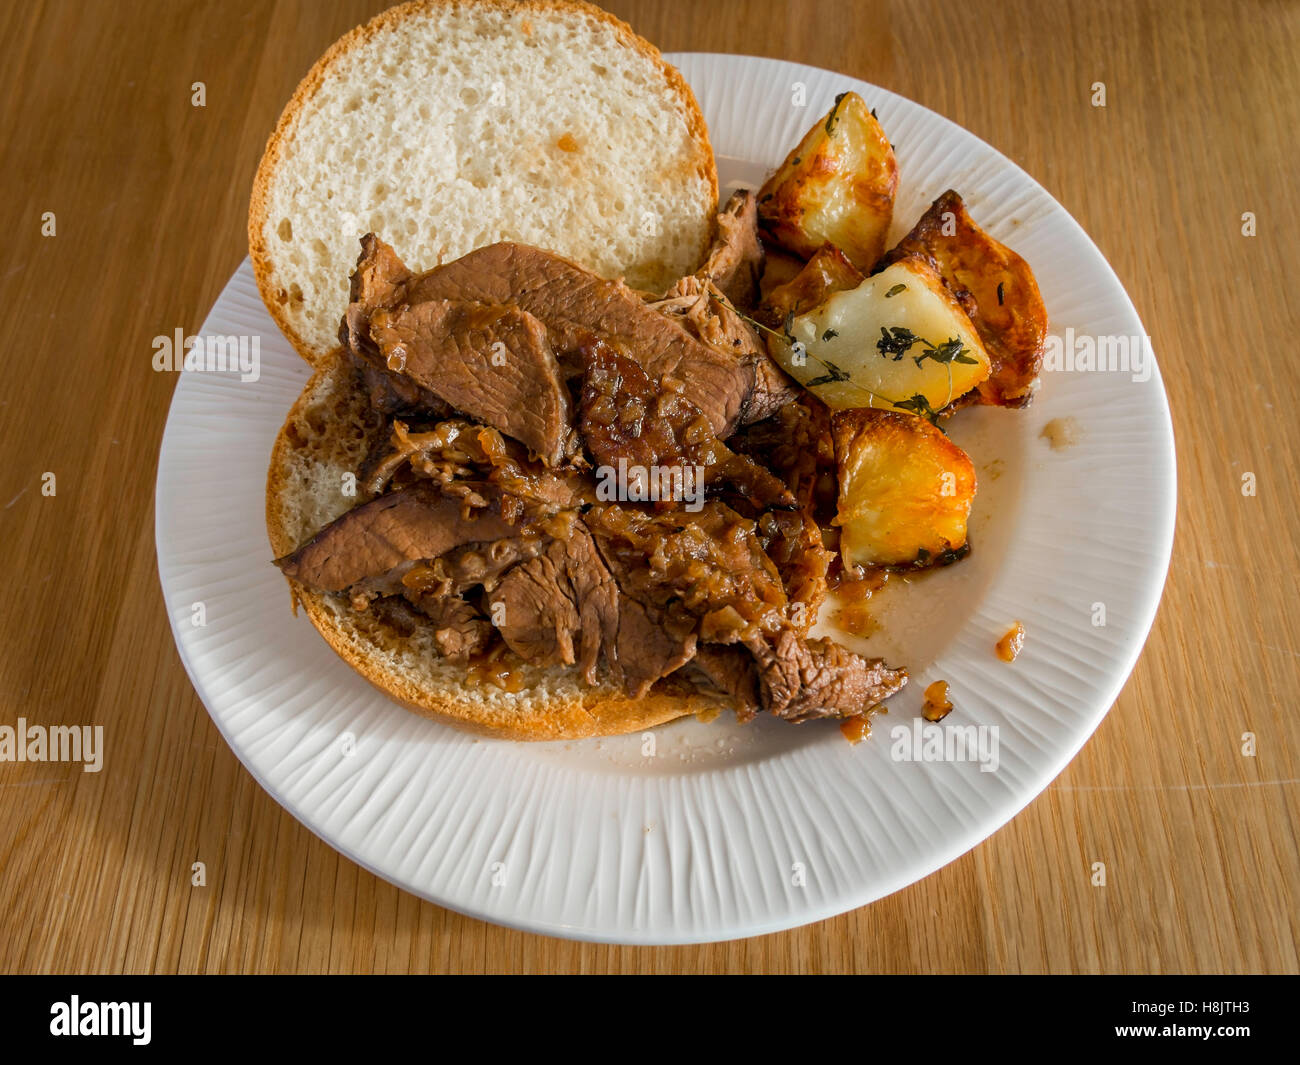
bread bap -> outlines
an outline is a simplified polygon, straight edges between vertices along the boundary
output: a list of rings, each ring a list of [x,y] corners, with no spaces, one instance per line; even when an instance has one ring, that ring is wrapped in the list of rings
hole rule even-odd
[[[654,48],[619,20],[589,4],[566,0],[418,0],[389,10],[338,40],[303,78],[271,136],[255,178],[249,214],[249,246],[259,288],[271,314],[303,357],[315,364],[335,347],[359,236],[372,231],[390,243],[412,269],[426,269],[498,240],[511,240],[551,249],[610,279],[623,277],[635,288],[659,292],[695,269],[710,239],[717,196],[716,170],[704,120],[688,85]]]

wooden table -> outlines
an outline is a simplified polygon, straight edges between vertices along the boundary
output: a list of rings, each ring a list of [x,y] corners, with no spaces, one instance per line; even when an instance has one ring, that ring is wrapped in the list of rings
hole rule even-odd
[[[858,3],[830,0],[779,3],[636,0],[609,5],[664,50],[734,51],[811,63],[867,79],[935,109],[997,147],[1039,179],[1092,234],[1134,299],[1159,353],[1175,421],[1181,485],[1176,545],[1163,605],[1133,679],[1093,739],[1050,789],[993,838],[923,882],[857,912],[788,933],[700,948],[640,949],[575,944],[487,926],[411,897],[341,858],[265,795],[224,744],[191,687],[173,645],[156,578],[152,497],[158,450],[175,376],[151,372],[151,337],[181,327],[192,333],[245,253],[247,191],[267,134],[301,74],[335,37],[384,6],[382,0],[55,0],[2,7],[4,363],[8,380],[0,405],[0,571],[13,579],[0,618],[0,720],[103,725],[113,740],[111,765],[92,775],[71,764],[0,763],[0,969],[7,971],[165,971],[1297,971],[1300,934],[1299,521],[1298,511],[1300,275],[1295,266],[1296,130],[1300,128],[1300,5],[1293,3]],[[1107,863],[1107,887],[1090,885],[1091,862]],[[194,860],[207,862],[207,886],[190,885]],[[206,108],[191,107],[191,84],[206,82]],[[1106,83],[1106,107],[1089,103],[1097,81]],[[1242,756],[1242,733],[1255,733],[1257,754]],[[1244,472],[1256,474],[1257,495],[1242,496]],[[1243,212],[1255,213],[1256,236],[1242,235]],[[45,472],[56,473],[57,495],[41,494]],[[55,236],[42,235],[43,213],[55,212]]]

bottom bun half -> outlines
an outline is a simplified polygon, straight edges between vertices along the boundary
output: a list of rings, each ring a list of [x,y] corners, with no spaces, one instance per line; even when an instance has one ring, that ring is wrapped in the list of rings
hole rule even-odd
[[[355,611],[346,597],[310,591],[290,579],[293,598],[328,644],[345,662],[393,700],[416,713],[481,734],[516,740],[547,741],[616,735],[645,730],[686,715],[716,713],[722,705],[716,699],[690,691],[659,690],[674,683],[671,677],[641,699],[630,698],[604,675],[589,686],[575,667],[541,668],[520,661],[510,666],[513,693],[486,679],[474,680],[469,669],[439,655],[430,632],[404,631],[370,611]],[[274,444],[267,480],[265,517],[274,558],[292,552],[325,525],[360,502],[348,481],[384,428],[371,410],[349,364],[336,353],[323,361],[292,408]]]

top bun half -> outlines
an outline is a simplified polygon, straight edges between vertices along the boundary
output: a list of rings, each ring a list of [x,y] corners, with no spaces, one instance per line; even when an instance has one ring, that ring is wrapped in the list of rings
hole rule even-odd
[[[269,311],[303,357],[316,364],[334,348],[361,235],[372,231],[391,244],[412,269],[423,270],[503,239],[555,250],[607,278],[623,277],[634,287],[659,292],[696,268],[709,242],[717,199],[716,171],[705,122],[690,88],[655,48],[615,17],[577,0],[418,0],[388,10],[335,42],[301,82],[274,129],[256,175],[249,216],[250,251],[261,293]]]

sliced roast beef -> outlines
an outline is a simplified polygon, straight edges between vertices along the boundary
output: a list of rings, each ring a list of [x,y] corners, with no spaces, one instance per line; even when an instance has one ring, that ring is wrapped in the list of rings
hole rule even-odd
[[[754,366],[756,378],[755,387],[742,419],[742,424],[749,425],[770,417],[799,396],[800,387],[765,353],[755,359]]]
[[[465,664],[473,657],[486,651],[494,637],[494,630],[490,620],[483,616],[474,606],[457,596],[447,596],[439,598],[417,597],[416,607],[430,619],[435,644],[443,656],[459,664]]]
[[[773,639],[754,637],[745,642],[757,666],[763,707],[774,715],[795,723],[822,717],[843,718],[863,713],[902,688],[908,679],[905,671],[891,669],[879,660],[867,660],[826,638],[804,640],[791,630],[784,630]]]
[[[739,423],[748,425],[768,417],[799,394],[800,388],[769,356],[766,345],[746,317],[758,303],[766,256],[759,236],[756,195],[749,189],[734,192],[717,217],[716,236],[704,263],[694,275],[680,279],[661,299],[650,304],[658,311],[678,318],[693,335],[719,352],[733,355],[755,370],[755,383]]]
[[[659,312],[679,320],[695,336],[718,352],[731,356],[752,367],[755,374],[754,385],[740,420],[743,426],[765,419],[798,396],[802,390],[772,359],[757,331],[733,306],[712,283],[697,277],[681,278],[665,298],[649,303]]]
[[[368,606],[369,611],[405,638],[432,630],[434,644],[440,654],[462,665],[489,649],[495,637],[491,623],[471,604],[456,596],[423,599],[408,592],[405,597],[394,595],[380,597]]]
[[[534,533],[488,542],[470,543],[454,549],[428,562],[417,565],[402,578],[407,597],[432,598],[460,595],[477,586],[491,592],[505,573],[518,563],[537,557],[545,551],[548,543],[546,536]]]
[[[432,484],[425,483],[384,495],[349,511],[319,531],[309,542],[275,562],[285,575],[316,591],[343,592],[362,582],[402,573],[417,561],[435,558],[464,543],[513,537],[519,531],[491,508],[464,513],[462,500],[445,497]]]
[[[363,389],[367,392],[371,408],[380,414],[386,415],[401,414],[415,414],[428,417],[445,417],[451,413],[451,408],[433,392],[412,380],[372,360],[349,353],[359,372]]]
[[[372,314],[379,309],[450,300],[514,306],[545,323],[552,349],[559,354],[573,351],[587,333],[620,339],[652,378],[689,381],[696,404],[708,418],[716,434],[725,438],[738,424],[754,382],[754,368],[722,355],[652,308],[621,282],[606,281],[564,258],[527,245],[504,243],[487,246],[422,274],[411,274],[389,246],[370,233],[362,241],[362,251],[352,283],[351,300],[339,335],[344,345],[358,352],[375,351],[370,335]]]
[[[739,646],[725,646],[702,644],[697,649],[696,655],[691,664],[698,685],[725,697],[735,709],[737,719],[742,722],[752,719],[761,708],[757,670],[753,657]]]
[[[757,534],[764,551],[777,567],[789,601],[788,614],[792,627],[805,636],[814,624],[828,591],[827,579],[832,553],[825,548],[821,529],[814,518],[811,507],[805,506],[796,511],[770,511],[757,518]]]
[[[868,661],[825,639],[806,640],[803,635],[815,621],[816,603],[809,603],[804,617],[794,617],[775,564],[762,549],[756,526],[721,504],[712,501],[700,515],[654,514],[615,505],[593,507],[584,517],[622,590],[645,606],[663,624],[686,612],[694,617],[701,645],[695,665],[717,689],[734,693],[742,717],[751,703],[795,722],[821,716],[847,716],[867,710],[902,686],[907,676],[876,661]],[[729,646],[743,656],[710,654]],[[804,595],[824,594],[824,571],[819,593],[800,589]]]
[[[522,442],[549,466],[560,465],[569,435],[568,397],[544,327],[534,316],[509,305],[432,299],[414,306],[375,309],[370,315],[370,337],[380,364],[397,377],[433,394],[453,408]]]
[[[806,393],[795,401],[782,407],[775,416],[746,428],[734,438],[732,445],[736,450],[754,457],[783,480],[802,507],[811,507],[817,518],[828,526],[835,513],[838,491],[837,470],[829,411],[823,403],[811,394]]]
[[[478,440],[481,427],[463,419],[398,418],[390,415],[373,439],[370,449],[356,471],[357,483],[371,494],[378,494],[396,481],[397,485],[412,478],[400,476],[404,470],[425,479],[447,484],[457,479],[486,480],[491,465]]]
[[[708,282],[692,276],[681,279],[664,299],[652,301],[649,305],[661,313],[679,320],[696,337],[716,350],[744,361],[766,356],[766,346],[753,326],[746,321],[716,287]]]
[[[590,484],[576,468],[546,469],[530,460],[519,445],[505,439],[496,429],[453,418],[413,431],[401,420],[392,420],[388,438],[372,449],[357,471],[358,480],[368,493],[377,493],[390,486],[402,487],[424,479],[436,483],[444,494],[466,499],[471,505],[482,506],[485,487],[502,496],[502,515],[517,523],[520,513],[545,516],[594,497]]]
[[[713,283],[733,305],[747,311],[756,304],[765,261],[764,249],[759,236],[756,196],[752,190],[741,189],[734,192],[717,216],[715,237],[703,264],[693,277]],[[682,294],[674,287],[666,295],[670,296]]]
[[[579,345],[585,366],[580,404],[580,431],[600,477],[618,493],[601,497],[640,501],[655,500],[660,510],[683,505],[694,511],[703,501],[703,490],[722,482],[731,486],[751,505],[759,509],[794,506],[794,498],[777,477],[746,456],[739,455],[715,437],[709,423],[682,386],[653,381],[643,368],[614,344],[591,335]]]
[[[692,659],[697,649],[697,636],[692,632],[672,631],[654,613],[631,597],[620,593],[618,615],[605,618],[615,632],[606,631],[605,646],[614,648],[613,656],[606,652],[616,681],[633,698],[642,698],[655,682],[674,673]]]
[[[602,655],[614,679],[633,697],[642,697],[655,681],[675,671],[693,656],[697,640],[692,632],[674,634],[655,621],[643,605],[623,594],[598,553],[590,535],[578,525],[567,539],[551,541],[544,553],[509,570],[490,596],[491,615],[507,645],[523,658],[537,665],[578,665],[588,683],[595,683],[597,662]]]
[[[578,662],[577,644],[580,639],[579,613],[561,561],[560,566],[547,554],[517,566],[505,575],[491,595],[490,612],[508,647],[527,661],[539,666],[573,665]],[[591,655],[583,655],[582,669],[590,684],[594,679],[595,653],[600,648],[597,641]]]
[[[394,630],[401,637],[408,638],[425,629],[428,624],[428,618],[420,612],[406,599],[397,594],[375,599],[368,608],[373,615]]]
[[[806,639],[825,593],[828,558],[813,514],[823,479],[820,457],[792,453],[819,443],[818,419],[788,399],[789,381],[775,368],[745,314],[755,299],[763,252],[754,233],[753,196],[734,197],[719,219],[718,238],[701,270],[659,303],[544,251],[515,244],[493,245],[423,274],[410,273],[387,244],[367,236],[340,335],[386,425],[374,418],[373,449],[358,471],[365,501],[277,563],[285,575],[316,591],[340,593],[459,664],[509,651],[540,667],[575,666],[589,684],[607,676],[635,698],[651,690],[708,691],[729,698],[743,721],[761,709],[792,721],[860,714],[902,686],[907,677],[825,640]],[[677,494],[666,507],[647,507],[602,493],[608,469],[618,469],[625,493],[636,479],[678,469]],[[721,441],[737,424],[777,413],[744,433],[735,449]],[[582,377],[577,428],[567,377]],[[686,469],[704,471],[687,497]]]
[[[408,422],[390,415],[386,419],[382,431],[376,435],[367,454],[355,471],[358,484],[371,494],[378,494],[386,488],[403,465],[424,448],[435,452],[440,451],[450,443],[449,435],[458,433],[460,425],[468,427],[470,423],[459,423],[454,420],[431,424],[418,421]],[[441,434],[436,445],[427,442],[432,431]],[[467,474],[472,470],[467,463],[460,463],[460,471]]]

